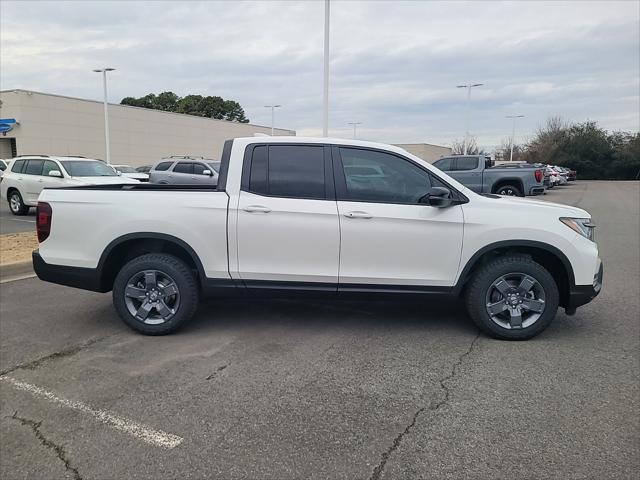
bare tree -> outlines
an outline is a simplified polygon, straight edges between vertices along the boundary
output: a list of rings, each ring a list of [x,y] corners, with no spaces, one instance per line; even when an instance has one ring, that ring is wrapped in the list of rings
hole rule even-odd
[[[486,153],[485,149],[477,145],[477,139],[474,135],[467,138],[466,145],[467,145],[466,152],[469,155],[485,155]],[[452,153],[456,155],[464,154],[465,150],[465,140],[455,139],[452,143]]]

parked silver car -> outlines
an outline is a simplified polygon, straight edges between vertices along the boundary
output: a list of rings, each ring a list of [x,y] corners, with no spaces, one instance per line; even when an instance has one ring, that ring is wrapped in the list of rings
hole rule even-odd
[[[213,185],[217,184],[220,162],[218,161],[201,157],[177,156],[164,158],[152,167],[149,173],[149,182],[155,184],[194,184]]]

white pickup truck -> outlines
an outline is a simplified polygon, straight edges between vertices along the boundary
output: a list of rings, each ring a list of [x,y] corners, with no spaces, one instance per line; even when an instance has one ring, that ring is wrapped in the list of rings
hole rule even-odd
[[[202,295],[244,295],[261,292],[271,295],[318,292],[334,295],[361,294],[406,296],[423,295],[462,297],[471,317],[484,332],[501,339],[527,339],[545,330],[561,305],[568,314],[594,298],[601,290],[602,270],[589,213],[577,208],[533,200],[476,194],[442,172],[400,148],[377,143],[323,138],[260,137],[229,140],[225,143],[217,185],[151,185],[91,186],[43,190],[37,208],[37,226],[40,248],[32,254],[35,271],[42,280],[100,292],[112,291],[116,311],[129,326],[147,335],[171,333],[193,316]]]

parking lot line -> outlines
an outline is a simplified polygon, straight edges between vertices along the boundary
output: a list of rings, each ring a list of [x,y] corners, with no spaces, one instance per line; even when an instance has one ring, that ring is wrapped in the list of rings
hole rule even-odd
[[[93,408],[81,402],[67,399],[59,396],[52,392],[38,386],[17,380],[11,377],[1,376],[0,380],[13,385],[16,389],[30,393],[37,397],[43,398],[60,406],[76,410],[90,415],[99,421],[116,429],[129,434],[149,444],[160,447],[170,449],[174,448],[180,444],[184,439],[178,436],[158,430],[153,429],[131,420],[111,413],[103,410]]]

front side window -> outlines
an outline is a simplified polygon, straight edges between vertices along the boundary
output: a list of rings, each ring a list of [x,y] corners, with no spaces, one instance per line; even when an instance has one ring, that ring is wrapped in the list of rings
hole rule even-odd
[[[16,160],[13,164],[11,170],[12,172],[17,173],[21,173],[23,169],[25,161],[23,160]]]
[[[475,170],[478,166],[478,157],[458,157],[457,159],[455,171],[459,171],[468,170]]]
[[[434,165],[436,167],[440,170],[443,171],[451,171],[453,167],[453,160],[455,159],[449,158],[445,158],[435,162]]]
[[[171,161],[167,161],[169,162],[162,162],[155,166],[154,170],[159,171],[165,171],[169,169],[173,164],[175,162]]]
[[[219,173],[220,169],[221,162],[207,162],[207,164],[208,168],[217,173]]]
[[[74,177],[85,177],[108,176],[117,176],[116,171],[111,167],[100,161],[94,160],[66,160],[61,162],[68,175]]]
[[[174,167],[173,171],[174,173],[191,174],[193,173],[193,163],[187,162],[180,162]]]
[[[48,176],[50,171],[58,170],[59,171],[60,169],[57,164],[53,161],[49,160],[45,160],[42,172],[43,177],[44,176]]]
[[[42,174],[43,164],[43,160],[28,160],[25,168],[24,173],[30,175],[40,175]]]
[[[417,204],[422,197],[427,194],[431,186],[430,175],[418,166],[404,159],[394,155],[382,152],[349,148],[339,148],[342,162],[346,186],[346,197],[341,200],[383,203]]]
[[[271,145],[269,146],[256,146],[253,151],[249,183],[249,190],[254,193],[280,197],[315,199],[325,199],[325,171],[324,146],[286,145]]]

